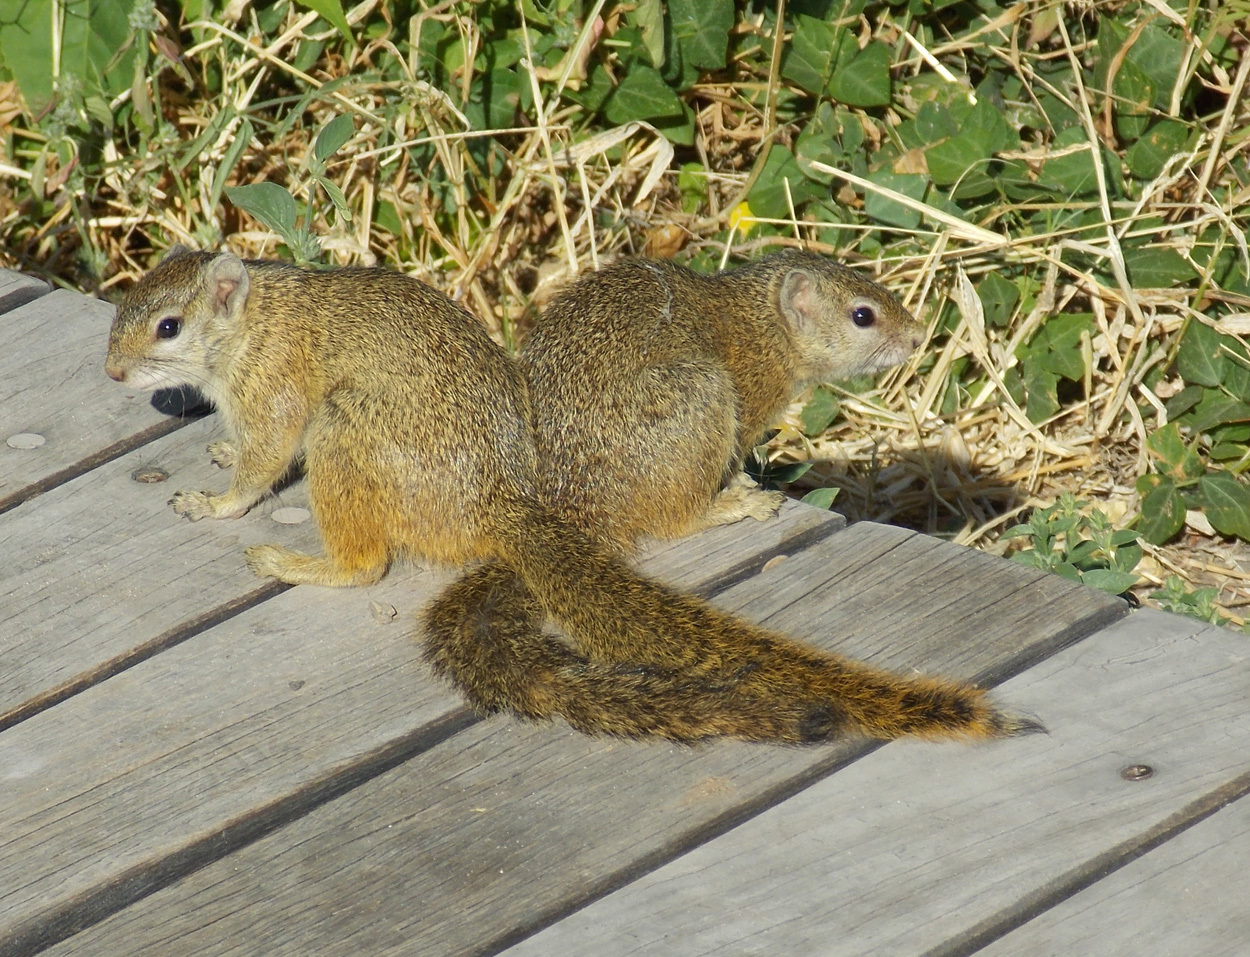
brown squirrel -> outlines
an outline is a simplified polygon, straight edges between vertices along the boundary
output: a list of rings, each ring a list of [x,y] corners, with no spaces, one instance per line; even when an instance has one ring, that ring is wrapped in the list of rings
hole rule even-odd
[[[1037,729],[1033,722],[1001,715],[976,688],[938,680],[905,678],[811,649],[637,574],[623,557],[640,533],[667,534],[776,508],[775,500],[741,492],[717,497],[748,443],[802,380],[856,367],[868,370],[900,360],[915,344],[910,317],[883,290],[817,259],[765,260],[727,280],[702,281],[671,266],[632,264],[586,280],[551,310],[523,360],[531,382],[470,314],[418,280],[380,269],[301,270],[288,265],[178,250],[141,279],[123,299],[111,330],[106,370],[113,379],[144,389],[194,385],[215,403],[234,442],[210,445],[213,461],[236,469],[227,493],[177,492],[170,504],[189,519],[242,516],[302,455],[326,555],[316,558],[271,545],[249,547],[246,560],[256,573],[292,583],[349,585],[373,582],[400,554],[450,565],[484,562],[446,590],[427,610],[428,658],[483,710],[509,709],[532,718],[560,715],[580,730],[692,740],[719,734],[759,740],[812,741],[855,730],[885,738],[902,734],[994,736]],[[547,415],[532,412],[529,398],[574,400],[575,377],[542,373],[554,350],[572,348],[570,366],[630,346],[637,342],[645,378],[646,355],[663,356],[678,379],[702,376],[719,389],[720,408],[684,411],[693,394],[668,395],[662,376],[651,406],[626,407],[626,423],[680,429],[709,410],[723,415],[718,430],[691,432],[707,485],[684,512],[668,510],[664,522],[648,516],[641,495],[629,519],[615,525],[593,516],[630,487],[607,487],[593,500],[562,499],[559,452]],[[854,361],[836,357],[827,327],[853,289],[849,326],[894,341],[858,348]],[[567,470],[573,481],[631,439],[618,433],[575,452]],[[604,325],[598,346],[567,344],[558,330],[585,303],[583,317]],[[746,368],[764,356],[795,358],[783,388]],[[723,288],[740,290],[711,307],[693,307],[686,289],[710,295]],[[632,340],[613,342],[612,315],[637,321]],[[754,330],[734,324],[742,311],[771,303]],[[564,626],[572,645],[541,632],[547,616]],[[635,312],[592,310],[619,293]],[[719,333],[695,328],[714,311],[725,319]],[[588,379],[611,390],[622,384],[591,371]]]

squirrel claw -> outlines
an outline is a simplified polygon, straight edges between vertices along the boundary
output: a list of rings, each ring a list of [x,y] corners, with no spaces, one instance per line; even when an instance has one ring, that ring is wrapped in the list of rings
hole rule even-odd
[[[168,502],[176,514],[186,517],[192,521],[196,521],[209,517],[215,517],[215,511],[212,507],[207,493],[183,490],[175,493]]]
[[[225,469],[233,467],[237,460],[237,452],[235,448],[230,442],[222,440],[210,443],[207,447],[211,462],[220,468]]]

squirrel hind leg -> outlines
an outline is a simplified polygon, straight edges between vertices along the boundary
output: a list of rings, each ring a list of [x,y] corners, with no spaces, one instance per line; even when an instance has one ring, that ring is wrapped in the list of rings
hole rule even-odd
[[[367,556],[358,556],[359,560],[348,565],[328,557],[320,557],[303,554],[279,545],[257,545],[245,549],[245,559],[250,569],[260,577],[270,577],[292,585],[307,584],[334,587],[362,586],[376,583],[385,573],[387,566],[384,554],[379,561]]]

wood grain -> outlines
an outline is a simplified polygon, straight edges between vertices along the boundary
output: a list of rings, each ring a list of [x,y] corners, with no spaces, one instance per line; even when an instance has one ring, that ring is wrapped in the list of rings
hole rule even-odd
[[[893,743],[719,839],[680,858],[506,952],[511,957],[592,953],[614,957],[629,954],[971,954],[997,928],[1007,927],[1131,858],[1165,826],[1178,827],[1201,799],[1250,773],[1250,677],[1245,668],[1244,637],[1161,613],[1139,612],[1004,684],[1001,695],[1044,715],[1051,733],[1007,746],[941,750],[910,742]],[[1020,930],[1020,954],[1110,953],[1102,947],[1035,947],[1030,923]],[[1138,953],[1169,952],[1145,946],[1134,921],[1109,922],[1107,938],[1132,926]],[[1146,781],[1124,781],[1119,770],[1141,762],[1156,769]]]
[[[49,292],[50,286],[44,281],[9,270],[0,269],[0,314],[17,308]]]
[[[132,905],[50,950],[54,954],[485,954],[686,851],[784,798],[864,751],[862,741],[806,750],[724,743],[697,748],[585,738],[558,726],[532,726],[498,718],[465,729],[284,827]],[[832,645],[831,632],[886,664],[930,666],[959,673],[995,672],[1124,612],[1122,603],[1055,578],[896,529],[861,525],[817,543],[718,595],[716,603]],[[1037,746],[1027,738],[984,748],[1006,762]],[[960,745],[926,745],[938,758],[966,752]]]
[[[1245,866],[1250,859],[1250,800],[1244,797],[1182,833],[977,952],[984,957],[1027,957],[1057,954],[1096,954],[1102,957],[1138,957],[1144,953],[1188,955],[1207,957],[1243,957],[1250,941],[1250,910]]]
[[[374,588],[341,590],[308,588],[290,589],[42,712],[0,734],[0,768],[11,769],[0,793],[0,941],[0,953],[28,953],[34,947],[230,850],[443,739],[471,721],[459,698],[426,675],[413,634],[417,611],[448,576],[401,567]],[[666,575],[675,568],[689,584],[700,587],[778,551],[834,531],[840,525],[815,509],[791,504],[780,520],[757,525],[751,540],[758,554],[744,555],[740,530],[718,529],[690,542],[656,544],[647,551],[646,568]],[[228,601],[238,556],[228,552],[210,560],[240,523],[211,523],[198,532],[210,541],[152,543],[171,562],[192,553],[202,567],[187,573],[205,600]],[[149,450],[155,462],[196,471],[204,427],[192,426]],[[79,604],[107,601],[111,579],[104,577],[99,594],[82,597]],[[189,528],[170,514],[165,522],[157,509],[153,527]],[[190,597],[178,594],[173,607],[191,609]],[[222,579],[215,584],[208,573],[210,561]],[[133,616],[132,626],[158,613]]]
[[[0,316],[0,466],[0,513],[179,426],[183,422],[157,411],[150,398],[109,382],[103,372],[108,331],[114,310],[111,305],[60,289]],[[16,434],[37,434],[45,443],[34,449],[12,448],[5,440]]]
[[[0,608],[0,727],[6,726],[183,638],[275,591],[275,585],[262,583],[244,566],[242,548],[254,543],[277,540],[305,550],[318,547],[312,524],[280,527],[265,517],[276,504],[299,504],[299,487],[271,500],[240,520],[192,523],[175,515],[166,503],[177,488],[225,488],[229,476],[211,465],[203,447],[215,433],[209,420],[190,425],[146,447],[113,460],[0,516]],[[136,482],[133,474],[153,467],[165,470],[170,478],[155,484]]]

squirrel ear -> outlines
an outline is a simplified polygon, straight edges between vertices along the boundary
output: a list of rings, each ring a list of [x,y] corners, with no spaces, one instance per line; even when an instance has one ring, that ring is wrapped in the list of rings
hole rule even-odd
[[[817,324],[820,306],[820,300],[816,277],[804,268],[793,268],[785,274],[780,287],[779,302],[781,312],[796,331],[810,328]]]
[[[234,318],[241,312],[249,294],[250,282],[246,268],[241,260],[231,252],[222,252],[209,262],[206,272],[206,284],[211,306],[215,314],[222,318]]]

